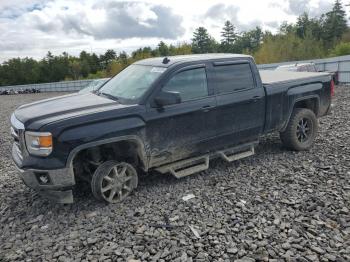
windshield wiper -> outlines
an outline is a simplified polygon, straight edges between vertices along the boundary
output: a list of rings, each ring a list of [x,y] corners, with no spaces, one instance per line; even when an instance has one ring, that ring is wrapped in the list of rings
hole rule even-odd
[[[116,101],[120,99],[119,98],[110,94],[102,92],[96,92],[96,94],[100,96],[101,95],[102,95]]]

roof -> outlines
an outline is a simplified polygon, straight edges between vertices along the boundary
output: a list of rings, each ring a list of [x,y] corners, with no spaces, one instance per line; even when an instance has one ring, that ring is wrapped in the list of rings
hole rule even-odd
[[[238,54],[216,53],[213,53],[209,54],[203,54],[183,55],[162,57],[150,58],[138,61],[134,64],[147,65],[149,65],[163,67],[168,67],[174,64],[182,62],[202,61],[205,60],[225,59],[230,58],[250,58],[252,57],[248,55]],[[163,63],[163,60],[166,58],[170,59],[168,63]]]
[[[284,83],[291,82],[299,80],[303,80],[312,78],[316,77],[329,76],[331,75],[329,73],[311,72],[301,72],[283,71],[265,70],[261,70],[259,71],[262,83],[265,84]]]

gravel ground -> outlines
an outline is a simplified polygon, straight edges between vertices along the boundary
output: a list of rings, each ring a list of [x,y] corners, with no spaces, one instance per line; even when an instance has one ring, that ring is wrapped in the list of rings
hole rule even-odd
[[[320,131],[315,146],[308,152],[290,152],[283,148],[276,134],[263,138],[255,156],[229,164],[219,160],[212,161],[210,170],[178,180],[168,175],[153,174],[141,179],[138,189],[121,204],[107,205],[95,201],[90,192],[78,191],[75,204],[69,205],[53,204],[40,197],[22,184],[10,159],[11,138],[9,132],[9,115],[18,105],[57,94],[35,94],[0,97],[0,158],[0,261],[24,260],[29,261],[134,261],[235,261],[350,261],[350,130],[349,126],[350,112],[350,88],[339,87],[336,91],[335,107],[332,114],[320,119]],[[181,197],[193,193],[196,197],[184,202]]]

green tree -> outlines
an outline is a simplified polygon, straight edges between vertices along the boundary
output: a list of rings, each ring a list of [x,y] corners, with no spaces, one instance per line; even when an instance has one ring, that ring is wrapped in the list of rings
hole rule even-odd
[[[168,46],[162,41],[160,41],[160,43],[158,45],[158,52],[160,56],[168,56],[170,54]]]
[[[35,83],[40,80],[40,72],[38,62],[31,58],[23,58],[25,59],[17,58],[13,58],[3,63],[1,67],[0,74],[0,81],[1,85],[14,85],[30,83]]]
[[[126,52],[124,51],[120,53],[118,59],[124,66],[128,65],[128,57]]]
[[[117,56],[115,51],[111,49],[109,49],[105,52],[106,53],[102,55],[101,54],[99,59],[102,67],[104,70],[108,65],[109,63],[116,59]]]
[[[90,59],[90,63],[91,73],[94,74],[99,70],[101,69],[100,62],[98,56],[94,53],[93,52]]]
[[[295,27],[295,31],[297,35],[301,38],[305,38],[306,34],[311,33],[312,36],[317,39],[321,39],[323,27],[322,29],[322,19],[310,18],[309,19],[309,15],[305,12],[297,18],[297,21]]]
[[[324,29],[324,39],[326,42],[328,47],[333,46],[336,41],[340,40],[342,36],[347,30],[348,29],[346,17],[346,13],[340,1],[336,0],[334,4],[333,9],[329,12],[325,14]]]
[[[195,53],[210,53],[216,51],[216,43],[214,39],[208,34],[207,29],[203,27],[198,27],[193,34],[192,43],[192,52]]]
[[[69,61],[68,54],[63,54],[59,56],[55,56],[49,51],[45,57],[39,62],[40,66],[40,82],[54,82],[63,80],[68,73],[69,75]]]
[[[132,52],[132,57],[133,61],[138,61],[136,60],[144,59],[152,57],[154,53],[158,53],[150,48],[152,47],[142,47],[144,48],[140,48]]]
[[[330,56],[337,56],[350,55],[350,44],[349,42],[345,43],[346,42],[342,42],[338,44],[337,44],[331,52]]]
[[[72,76],[73,81],[74,80],[78,80],[80,77],[81,71],[81,67],[79,62],[75,59],[71,61],[70,60],[69,66],[70,72]]]
[[[279,34],[286,35],[290,33],[295,32],[295,26],[294,28],[293,24],[287,23],[289,22],[283,21],[279,29]]]
[[[307,34],[303,39],[299,37],[294,33],[290,33],[286,35],[279,35],[267,36],[259,49],[254,55],[255,58],[258,63],[272,63],[286,61],[291,61],[324,57],[325,53],[324,48],[322,43],[311,36],[311,34]]]
[[[91,69],[90,65],[91,61],[91,57],[86,51],[82,51],[79,56],[81,71],[82,77],[86,77],[91,73]]]
[[[171,55],[182,55],[191,54],[192,52],[192,45],[184,42],[185,43],[180,43],[175,46],[171,45],[169,48]]]
[[[233,52],[234,48],[234,42],[235,42],[237,38],[237,34],[236,34],[234,25],[229,21],[226,21],[221,33],[221,37],[220,50],[224,52]]]
[[[261,28],[260,27],[256,27],[256,28],[246,32],[243,32],[241,36],[238,37],[233,47],[234,52],[237,53],[249,53],[251,54],[257,50],[258,50],[260,46],[263,39],[264,34]]]

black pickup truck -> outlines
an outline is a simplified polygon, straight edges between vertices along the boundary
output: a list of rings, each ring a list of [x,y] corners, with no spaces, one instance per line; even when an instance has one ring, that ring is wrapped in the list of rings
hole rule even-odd
[[[329,113],[334,86],[330,74],[322,73],[264,71],[259,72],[251,56],[228,54],[207,54],[145,59],[129,66],[93,93],[67,95],[36,102],[18,107],[11,117],[11,131],[14,141],[12,152],[13,160],[20,171],[23,182],[47,197],[62,203],[73,203],[72,190],[78,180],[84,179],[90,183],[93,195],[99,200],[114,203],[122,200],[137,187],[139,174],[153,170],[163,173],[170,173],[178,178],[207,169],[212,158],[219,157],[229,162],[252,155],[260,136],[270,132],[279,131],[282,142],[286,147],[295,150],[308,150],[314,142],[318,127],[317,118]]]

